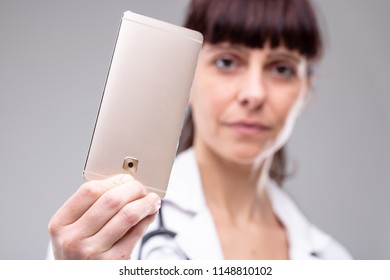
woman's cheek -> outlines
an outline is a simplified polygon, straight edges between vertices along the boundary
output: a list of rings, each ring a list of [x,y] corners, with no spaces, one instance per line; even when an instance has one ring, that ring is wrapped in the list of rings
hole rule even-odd
[[[288,93],[283,93],[283,96],[274,100],[274,111],[278,118],[279,122],[280,123],[284,124],[291,115],[296,115],[292,112],[297,110],[297,107],[300,107],[301,99],[301,98],[298,93],[292,92],[286,92]]]

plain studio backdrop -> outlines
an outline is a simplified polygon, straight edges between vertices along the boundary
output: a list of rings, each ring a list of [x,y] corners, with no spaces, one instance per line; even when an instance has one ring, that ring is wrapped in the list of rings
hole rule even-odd
[[[45,259],[48,241],[47,224],[53,213],[83,182],[82,172],[122,13],[129,10],[176,24],[182,25],[188,1],[180,0],[63,1],[43,0],[32,1],[22,0],[0,1],[0,180],[0,259]],[[389,21],[390,2],[386,0],[316,0],[325,35],[326,53],[323,62],[317,70],[311,99],[306,110],[299,120],[288,146],[291,165],[297,169],[297,174],[284,186],[311,221],[340,241],[358,259],[390,259],[390,135],[389,52],[390,48]]]

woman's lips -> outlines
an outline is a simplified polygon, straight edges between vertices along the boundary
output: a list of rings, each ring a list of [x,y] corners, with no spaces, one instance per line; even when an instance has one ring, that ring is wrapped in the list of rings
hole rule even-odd
[[[234,123],[230,123],[226,124],[227,126],[237,133],[245,135],[252,136],[259,135],[271,130],[271,127],[269,126],[264,125],[260,123],[244,122],[232,122]]]

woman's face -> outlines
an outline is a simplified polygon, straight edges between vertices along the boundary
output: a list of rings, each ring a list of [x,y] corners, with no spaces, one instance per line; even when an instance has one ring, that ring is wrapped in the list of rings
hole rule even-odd
[[[205,43],[201,52],[193,85],[190,102],[195,126],[195,136],[194,141],[195,147],[209,150],[228,160],[244,163],[250,163],[262,157],[266,157],[275,152],[286,142],[295,120],[305,101],[308,85],[305,61],[298,52],[294,52],[282,47],[274,49],[267,47],[260,49],[249,48],[241,45],[234,45],[227,43],[213,45]]]

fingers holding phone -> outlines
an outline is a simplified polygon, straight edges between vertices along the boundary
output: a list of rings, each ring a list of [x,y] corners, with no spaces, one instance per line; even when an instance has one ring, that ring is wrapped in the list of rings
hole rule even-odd
[[[159,196],[154,193],[147,193],[146,187],[129,175],[118,175],[105,180],[97,181],[90,181],[82,185],[64,204],[53,216],[49,224],[49,231],[51,238],[55,259],[129,259],[132,250],[146,228],[154,219],[161,203]]]

